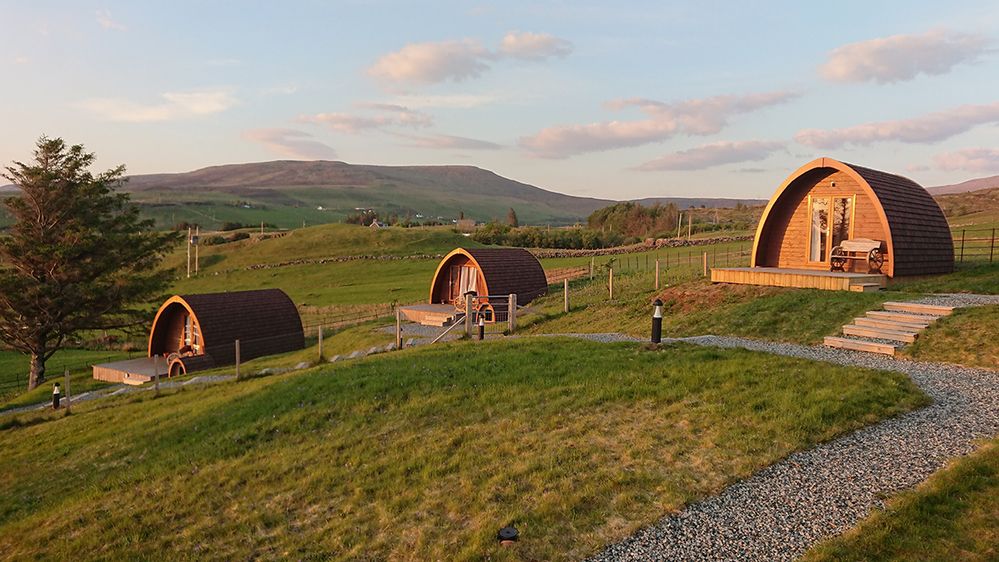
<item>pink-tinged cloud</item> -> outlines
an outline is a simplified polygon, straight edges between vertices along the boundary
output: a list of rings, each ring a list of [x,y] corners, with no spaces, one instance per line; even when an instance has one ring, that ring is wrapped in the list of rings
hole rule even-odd
[[[785,148],[785,143],[776,141],[753,141],[725,141],[708,144],[686,150],[665,155],[640,165],[637,169],[644,171],[688,170],[700,170],[726,164],[764,160],[774,153]]]
[[[298,122],[320,124],[339,132],[355,134],[368,130],[378,130],[390,127],[403,127],[418,128],[427,127],[433,125],[433,119],[430,115],[398,105],[374,103],[357,104],[359,108],[380,113],[369,115],[361,115],[336,112],[302,116],[297,119]]]
[[[987,51],[989,41],[985,36],[936,30],[916,35],[897,35],[853,43],[839,47],[831,52],[828,60],[820,69],[821,74],[828,80],[839,82],[866,82],[891,83],[910,80],[921,74],[932,75],[945,74],[958,64],[974,61]]]
[[[245,139],[260,143],[273,153],[296,160],[333,160],[338,156],[333,148],[319,141],[314,140],[311,134],[299,130],[279,128],[266,128],[246,131],[241,135]]]
[[[771,92],[744,96],[726,95],[669,103],[639,98],[614,100],[606,104],[609,109],[622,109],[634,106],[647,115],[645,119],[629,121],[609,121],[578,125],[563,125],[546,128],[534,135],[519,139],[518,144],[534,156],[545,158],[563,158],[584,153],[631,147],[663,141],[677,134],[702,135],[714,134],[722,130],[733,115],[754,111],[785,102],[797,96],[793,92]]]
[[[474,150],[495,150],[503,148],[501,145],[487,141],[465,137],[441,134],[427,136],[407,135],[399,135],[410,140],[408,145],[416,148],[437,149]]]
[[[438,42],[418,43],[406,45],[401,50],[381,56],[367,72],[377,79],[392,83],[429,84],[442,82],[450,80],[455,82],[478,77],[490,67],[486,62],[494,56],[477,41],[469,39]]]
[[[572,52],[573,46],[569,41],[544,33],[518,32],[510,32],[502,39],[499,49],[500,54],[515,58],[529,60],[542,60],[553,57],[566,57]]]
[[[799,143],[817,148],[828,149],[837,148],[847,145],[866,145],[883,141],[896,141],[910,143],[930,143],[940,141],[969,130],[978,125],[999,122],[999,102],[981,105],[967,105],[914,118],[863,124],[845,128],[828,130],[806,129],[798,132],[794,138]]]
[[[940,169],[948,171],[963,171],[979,173],[999,171],[999,149],[991,148],[968,148],[935,156],[934,161]]]
[[[225,111],[239,102],[227,91],[197,91],[195,92],[170,92],[160,95],[163,101],[156,103],[140,103],[120,98],[96,98],[83,101],[78,106],[98,116],[111,121],[132,122],[148,122],[167,121],[208,115]]]
[[[96,12],[96,19],[98,24],[103,28],[107,30],[125,31],[128,27],[113,19],[109,10],[105,9],[101,9]]]

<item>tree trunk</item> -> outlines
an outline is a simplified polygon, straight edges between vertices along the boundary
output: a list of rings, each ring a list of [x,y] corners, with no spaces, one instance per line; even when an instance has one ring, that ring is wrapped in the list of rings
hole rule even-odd
[[[45,363],[42,355],[34,353],[32,353],[31,358],[30,371],[28,383],[28,391],[32,390],[45,381]]]

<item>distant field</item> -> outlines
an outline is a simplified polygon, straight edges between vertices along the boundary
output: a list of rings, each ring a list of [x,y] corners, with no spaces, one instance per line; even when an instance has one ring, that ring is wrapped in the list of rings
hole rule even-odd
[[[924,404],[927,400],[904,376],[743,351],[677,346],[653,353],[633,344],[605,345],[569,339],[517,340],[482,344],[468,342],[395,353],[304,372],[179,391],[155,398],[148,394],[80,404],[69,417],[45,412],[3,421],[0,436],[0,552],[21,559],[257,559],[576,560],[797,450]],[[521,531],[521,540],[512,550],[499,547],[494,537],[500,527],[513,524]]]
[[[71,349],[65,349],[57,352],[47,363],[47,374],[48,382],[29,394],[25,394],[30,364],[29,356],[13,351],[0,351],[0,408],[43,401],[51,395],[53,382],[59,382],[64,385],[63,376],[64,369],[70,369],[72,374],[71,391],[77,393],[104,385],[92,379],[92,371],[87,367],[95,362],[104,362],[110,358],[117,359],[127,355],[117,351],[98,351]]]

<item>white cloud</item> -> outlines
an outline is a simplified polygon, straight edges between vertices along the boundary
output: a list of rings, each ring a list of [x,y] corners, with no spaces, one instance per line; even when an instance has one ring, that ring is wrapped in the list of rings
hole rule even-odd
[[[241,135],[246,139],[263,144],[268,150],[285,157],[298,160],[333,160],[338,156],[333,148],[321,142],[314,140],[311,134],[299,130],[279,128],[266,128],[246,131]]]
[[[638,108],[647,115],[645,119],[630,121],[609,121],[578,125],[565,125],[546,128],[534,135],[519,139],[519,145],[537,157],[562,158],[583,153],[637,146],[662,141],[677,134],[704,135],[717,133],[723,129],[731,117],[737,114],[746,113],[788,101],[798,95],[791,92],[779,91],[747,95],[726,95],[669,103],[639,98],[615,100],[606,104],[610,109]]]
[[[955,171],[959,170],[978,173],[999,171],[999,149],[993,148],[968,148],[938,155],[934,159],[937,166],[941,169],[948,171]]]
[[[400,50],[381,56],[368,70],[368,74],[386,84],[401,84],[424,85],[449,81],[458,82],[479,77],[490,68],[492,63],[503,58],[538,61],[553,57],[565,57],[572,51],[572,45],[567,41],[545,33],[509,32],[502,40],[498,49],[494,51],[485,47],[477,40],[467,39],[407,44]]]
[[[978,125],[999,122],[999,102],[982,105],[967,105],[908,119],[863,124],[845,128],[828,130],[806,129],[798,132],[794,137],[797,142],[813,147],[827,149],[840,147],[848,144],[857,145],[866,145],[881,141],[896,141],[910,143],[929,143],[939,141],[969,130]]]
[[[356,106],[362,109],[378,112],[372,115],[361,115],[340,112],[324,113],[299,117],[298,122],[320,124],[339,132],[354,134],[367,130],[374,130],[399,126],[415,128],[427,127],[433,125],[433,118],[428,114],[395,104],[375,103],[361,103]]]
[[[409,146],[418,148],[435,149],[478,150],[494,150],[503,148],[501,145],[487,141],[465,137],[441,134],[427,136],[405,135],[399,135],[410,140]]]
[[[96,21],[101,27],[107,30],[125,31],[128,27],[113,19],[109,10],[105,9],[101,9],[96,12]]]
[[[783,142],[753,140],[751,141],[727,141],[712,143],[662,156],[639,166],[638,170],[649,171],[676,170],[700,170],[725,164],[763,160],[786,146]]]
[[[239,102],[227,91],[197,91],[195,92],[169,92],[161,95],[162,102],[150,104],[137,103],[123,98],[93,98],[79,103],[80,107],[102,118],[113,121],[130,122],[152,122],[173,120],[213,114],[225,111]]]
[[[499,49],[500,53],[510,57],[529,60],[542,60],[552,57],[565,57],[572,52],[573,46],[569,41],[544,33],[518,32],[510,32],[502,39]]]
[[[491,53],[477,41],[469,39],[459,40],[409,44],[398,51],[381,56],[368,71],[371,76],[389,82],[423,84],[437,83],[451,80],[456,82],[477,77],[489,67],[486,61],[492,57]]]
[[[897,35],[853,43],[839,47],[831,52],[828,60],[820,69],[821,74],[828,80],[840,82],[859,82],[872,81],[880,83],[890,83],[911,80],[920,74],[933,75],[945,74],[958,64],[974,61],[988,50],[988,39],[982,35],[966,34],[938,30],[916,35]]]

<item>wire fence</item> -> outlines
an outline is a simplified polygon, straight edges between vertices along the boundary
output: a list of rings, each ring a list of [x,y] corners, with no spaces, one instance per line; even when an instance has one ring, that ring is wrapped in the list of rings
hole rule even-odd
[[[997,252],[996,228],[988,228],[984,229],[963,229],[953,233],[955,259],[958,263],[971,262],[985,262],[992,263],[995,259],[999,259]]]

